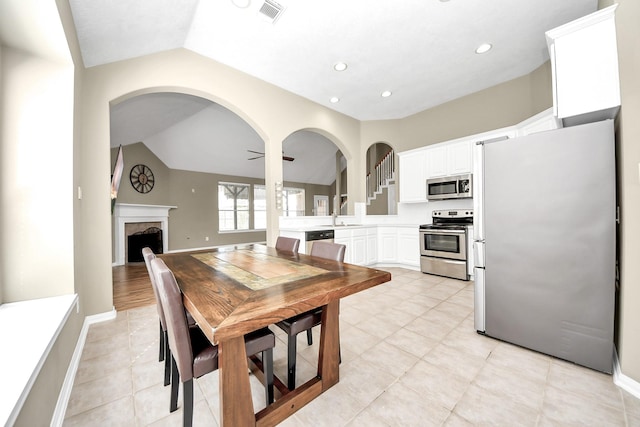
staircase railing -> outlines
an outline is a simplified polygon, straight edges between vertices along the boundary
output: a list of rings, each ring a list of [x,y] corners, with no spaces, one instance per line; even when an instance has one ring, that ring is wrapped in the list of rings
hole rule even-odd
[[[367,201],[369,202],[376,197],[377,194],[381,194],[383,186],[388,186],[389,182],[395,179],[395,160],[394,151],[390,150],[376,165],[371,173],[368,173],[366,179],[366,185]]]

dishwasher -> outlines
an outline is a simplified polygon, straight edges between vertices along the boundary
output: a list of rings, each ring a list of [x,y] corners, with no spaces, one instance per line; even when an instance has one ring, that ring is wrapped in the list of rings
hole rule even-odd
[[[305,243],[306,241],[305,250],[305,254],[310,254],[312,246],[314,241],[318,241],[333,242],[334,240],[334,229],[326,230],[306,231],[305,234]]]

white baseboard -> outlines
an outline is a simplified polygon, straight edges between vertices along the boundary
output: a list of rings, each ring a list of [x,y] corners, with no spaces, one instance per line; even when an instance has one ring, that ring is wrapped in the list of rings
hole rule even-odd
[[[420,271],[420,266],[418,265],[414,265],[398,263],[376,263],[372,265],[367,265],[367,267],[372,268],[402,268],[415,271]]]
[[[89,327],[93,324],[109,320],[115,319],[117,314],[114,306],[111,311],[91,316],[86,316],[71,360],[58,399],[52,418],[50,426],[55,427],[62,426],[68,403],[73,386],[74,381],[88,333]]]
[[[613,380],[616,385],[634,396],[640,400],[640,383],[628,377],[622,373],[616,349],[614,347],[614,353]]]

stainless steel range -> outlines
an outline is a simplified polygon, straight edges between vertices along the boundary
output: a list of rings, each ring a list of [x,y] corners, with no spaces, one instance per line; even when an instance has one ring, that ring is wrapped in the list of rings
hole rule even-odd
[[[473,224],[473,209],[468,209],[451,210],[435,210],[432,214],[432,224],[420,225],[419,230],[420,236],[421,272],[465,280],[469,280],[468,268],[469,254],[467,243],[469,229]]]

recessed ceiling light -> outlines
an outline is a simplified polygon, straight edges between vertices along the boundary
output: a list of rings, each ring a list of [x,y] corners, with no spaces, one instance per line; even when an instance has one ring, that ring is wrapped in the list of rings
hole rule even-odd
[[[492,49],[492,45],[488,43],[484,43],[479,46],[478,47],[475,51],[478,54],[482,54],[487,52]]]
[[[335,64],[333,68],[337,71],[343,71],[347,69],[347,64],[343,62],[339,62]]]
[[[246,8],[250,5],[251,1],[252,0],[231,0],[234,5],[239,8]]]
[[[390,97],[392,94],[392,92],[388,90],[386,90],[381,93],[381,94],[382,97],[387,98],[385,97]]]
[[[337,97],[332,97],[330,100],[331,103],[336,103],[340,101],[341,100]]]

